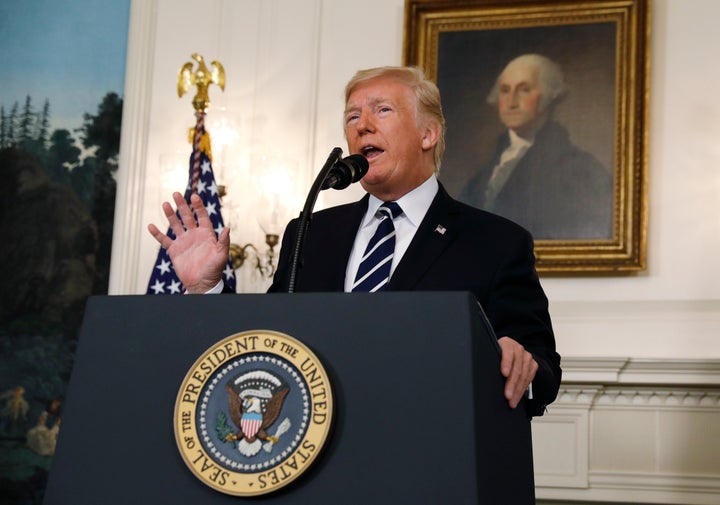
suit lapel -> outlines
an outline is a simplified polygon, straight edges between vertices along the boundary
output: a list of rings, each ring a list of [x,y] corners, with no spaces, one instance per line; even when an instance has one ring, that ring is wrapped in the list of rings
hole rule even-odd
[[[404,291],[413,290],[429,268],[453,241],[459,232],[453,210],[454,202],[440,184],[438,192],[401,261],[397,266],[388,286],[388,290]]]
[[[320,257],[324,258],[321,271],[314,272],[314,274],[326,279],[333,284],[332,290],[344,291],[347,263],[359,227],[367,208],[369,196],[365,194],[365,197],[349,206],[348,212],[338,213],[333,220],[330,226],[322,226],[323,231],[332,234],[332,240],[321,240],[324,250],[316,252]]]

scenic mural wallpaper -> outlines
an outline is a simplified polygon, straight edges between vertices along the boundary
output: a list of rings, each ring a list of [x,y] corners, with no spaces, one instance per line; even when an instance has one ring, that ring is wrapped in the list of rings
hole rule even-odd
[[[0,285],[0,504],[41,504],[58,433],[62,428],[62,407],[85,303],[90,294],[107,294],[122,110],[130,0],[27,0],[0,3],[0,172],[4,191],[0,204],[0,257],[4,277]]]

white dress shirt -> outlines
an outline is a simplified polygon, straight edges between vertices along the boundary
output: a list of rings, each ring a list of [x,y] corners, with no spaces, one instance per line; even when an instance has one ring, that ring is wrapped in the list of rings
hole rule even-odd
[[[397,265],[408,248],[420,224],[424,218],[438,190],[439,184],[434,174],[422,184],[396,201],[404,212],[393,221],[396,231],[396,243],[391,268],[391,277]],[[350,292],[364,252],[377,227],[378,220],[375,216],[378,209],[384,202],[370,194],[368,208],[359,228],[355,240],[347,265],[344,290]]]

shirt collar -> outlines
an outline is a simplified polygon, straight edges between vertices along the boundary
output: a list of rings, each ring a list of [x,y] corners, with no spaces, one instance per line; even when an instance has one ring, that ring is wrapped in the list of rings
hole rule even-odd
[[[402,209],[405,216],[411,224],[417,227],[424,217],[438,191],[439,185],[435,175],[431,175],[425,182],[396,201]],[[383,201],[369,194],[368,208],[361,226],[364,227],[371,223],[375,214]]]
[[[512,146],[515,150],[519,150],[523,148],[529,148],[534,143],[534,138],[529,140],[519,136],[514,130],[510,129],[508,130],[509,134],[510,146]]]

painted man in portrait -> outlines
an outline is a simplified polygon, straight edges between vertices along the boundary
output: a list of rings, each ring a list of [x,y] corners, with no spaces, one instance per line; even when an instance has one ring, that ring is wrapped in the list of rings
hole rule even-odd
[[[511,219],[529,230],[539,240],[607,239],[612,237],[613,197],[613,175],[593,155],[580,149],[572,143],[567,129],[553,119],[554,110],[567,93],[562,70],[555,62],[539,54],[525,54],[510,61],[501,73],[487,99],[488,104],[497,107],[500,120],[506,129],[498,140],[496,151],[490,163],[478,171],[462,189],[460,200]]]

